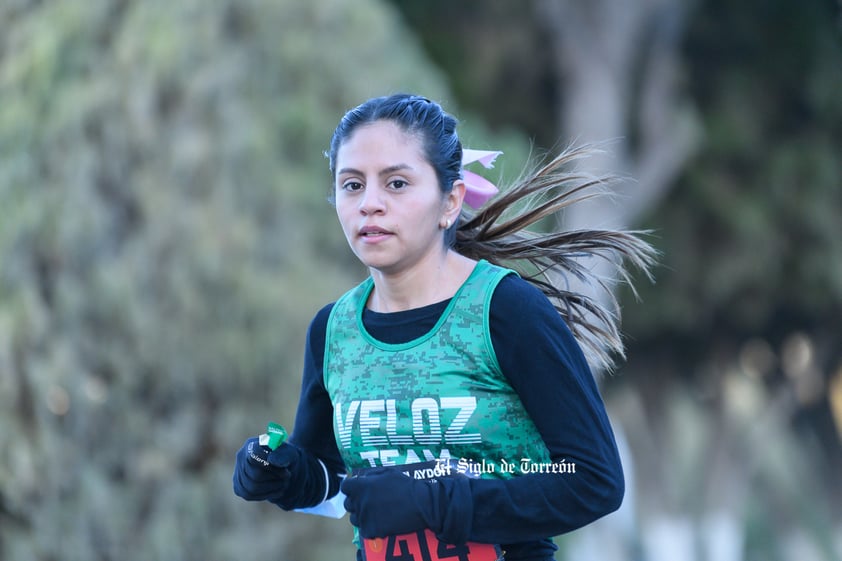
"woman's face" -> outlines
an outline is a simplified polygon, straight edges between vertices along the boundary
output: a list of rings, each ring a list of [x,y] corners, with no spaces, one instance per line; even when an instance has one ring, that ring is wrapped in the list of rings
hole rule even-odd
[[[404,272],[445,251],[442,225],[447,218],[454,220],[458,213],[458,207],[454,212],[453,195],[442,195],[435,171],[425,158],[420,138],[405,132],[391,121],[384,120],[359,127],[338,149],[336,159],[335,196],[338,217],[351,249],[364,265],[386,274],[394,274]]]

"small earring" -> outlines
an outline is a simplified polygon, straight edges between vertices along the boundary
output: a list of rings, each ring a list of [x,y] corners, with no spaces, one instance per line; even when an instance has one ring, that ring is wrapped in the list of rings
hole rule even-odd
[[[448,217],[445,222],[445,228],[443,229],[448,230],[451,226],[451,221]]]

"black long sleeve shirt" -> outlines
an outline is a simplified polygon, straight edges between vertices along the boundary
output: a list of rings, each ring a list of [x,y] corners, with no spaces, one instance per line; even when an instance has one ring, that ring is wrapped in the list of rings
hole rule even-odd
[[[619,507],[624,491],[624,479],[615,440],[599,391],[579,345],[553,306],[537,288],[513,274],[500,281],[492,297],[489,319],[493,346],[501,368],[535,424],[554,462],[575,463],[575,473],[562,474],[542,473],[523,475],[508,480],[486,479],[470,481],[469,537],[472,541],[501,544],[508,560],[550,560],[556,548],[549,538],[583,526]],[[345,472],[334,436],[332,404],[325,388],[322,368],[327,322],[332,304],[318,311],[308,330],[301,396],[291,442],[323,462],[332,473]],[[385,343],[403,343],[421,336],[435,326],[448,301],[393,314],[364,311],[363,322],[371,335]],[[316,482],[325,475],[320,469],[306,487],[309,495],[286,499],[286,505],[309,506],[323,498],[327,487]]]

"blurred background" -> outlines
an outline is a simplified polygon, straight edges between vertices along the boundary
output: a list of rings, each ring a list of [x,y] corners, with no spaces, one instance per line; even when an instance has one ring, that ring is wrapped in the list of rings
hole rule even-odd
[[[619,288],[629,358],[600,382],[624,454],[628,489],[623,509],[591,526],[560,538],[558,560],[662,561],[840,560],[842,550],[842,10],[835,0],[549,0],[497,1],[279,0],[1,0],[0,5],[0,559],[12,561],[273,559],[297,561],[353,559],[350,524],[241,501],[230,491],[234,453],[271,419],[293,426],[305,333],[310,317],[365,275],[348,249],[327,199],[331,184],[323,152],[343,111],[373,95],[412,90],[439,101],[462,120],[462,141],[471,148],[505,150],[490,178],[506,182],[536,158],[573,143],[607,142],[605,153],[582,164],[589,170],[626,176],[615,196],[569,211],[553,228],[620,226],[647,229],[662,255],[653,283],[637,278],[641,299]]]

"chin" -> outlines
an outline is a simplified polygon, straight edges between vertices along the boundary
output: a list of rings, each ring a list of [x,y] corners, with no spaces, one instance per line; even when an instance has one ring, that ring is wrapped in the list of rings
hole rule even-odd
[[[400,264],[396,262],[380,259],[360,259],[363,265],[372,271],[376,271],[382,274],[391,274],[399,269]]]
[[[368,261],[363,261],[363,263],[368,269],[382,273],[387,274],[391,272],[396,268],[394,264],[388,263]]]
[[[390,268],[394,265],[393,261],[376,256],[366,255],[365,253],[355,252],[355,254],[359,261],[366,267],[370,269],[374,269],[380,271],[386,270]]]

